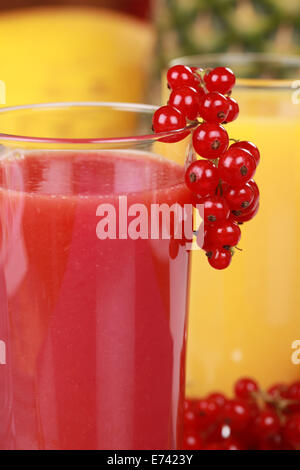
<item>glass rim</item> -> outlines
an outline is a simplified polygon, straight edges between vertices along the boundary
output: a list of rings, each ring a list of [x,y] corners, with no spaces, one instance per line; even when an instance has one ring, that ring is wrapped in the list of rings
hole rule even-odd
[[[214,53],[189,55],[176,58],[170,60],[168,65],[169,67],[180,64],[189,66],[196,65],[196,61],[200,67],[201,65],[200,61],[215,62],[222,62],[230,67],[236,65],[243,65],[254,61],[268,63],[268,64],[277,63],[283,66],[292,67],[300,67],[300,56],[294,55],[285,55],[278,53],[245,52],[225,52],[223,53]],[[247,78],[237,79],[236,86],[246,88],[277,89],[290,89],[294,81],[300,79],[300,77],[296,76],[292,79],[260,78]]]
[[[183,128],[172,131],[158,133],[137,135],[122,137],[109,137],[101,138],[97,137],[91,138],[59,138],[30,136],[14,134],[9,134],[0,132],[0,141],[9,142],[21,142],[41,144],[70,144],[74,145],[79,144],[131,144],[146,143],[158,141],[166,137],[171,137],[186,131],[190,131],[199,124],[197,122],[190,122]],[[71,102],[52,102],[0,107],[0,115],[6,113],[15,112],[25,110],[37,110],[61,108],[67,109],[77,107],[105,108],[114,109],[117,111],[127,111],[148,114],[153,114],[160,106],[147,104],[120,102],[101,102],[94,101],[90,102],[80,101],[73,101]]]

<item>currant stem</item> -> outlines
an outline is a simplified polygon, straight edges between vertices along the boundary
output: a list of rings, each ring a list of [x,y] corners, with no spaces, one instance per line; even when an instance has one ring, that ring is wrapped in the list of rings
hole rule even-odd
[[[219,193],[220,193],[220,197],[224,196],[223,195],[222,181],[220,178],[215,192],[216,197],[218,194]]]

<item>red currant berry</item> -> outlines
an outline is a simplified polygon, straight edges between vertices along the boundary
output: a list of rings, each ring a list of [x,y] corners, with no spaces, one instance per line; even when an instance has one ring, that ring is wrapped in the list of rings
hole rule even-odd
[[[274,434],[276,435],[272,435],[265,438],[261,438],[259,439],[258,450],[284,450],[284,443],[281,434]],[[293,449],[288,449],[291,450]]]
[[[210,71],[204,76],[204,80],[206,87],[208,91],[216,91],[223,94],[228,94],[232,89],[235,83],[236,78],[234,74],[231,69],[223,67],[216,67]]]
[[[296,400],[300,402],[300,382],[298,381],[294,383],[288,388],[287,394],[288,398],[293,399],[291,400]]]
[[[240,223],[245,222],[252,219],[256,214],[258,212],[259,206],[259,202],[260,196],[258,187],[254,180],[250,180],[247,184],[247,186],[248,186],[252,189],[254,197],[250,205],[246,209],[234,210],[231,211],[230,219]]]
[[[250,206],[254,207],[252,206],[257,203],[259,200],[260,194],[259,189],[255,181],[253,180],[251,180],[246,184],[250,186],[252,190],[254,195],[254,199]]]
[[[225,191],[224,196],[231,210],[239,211],[248,208],[252,202],[254,198],[254,193],[251,187],[247,183],[242,186],[237,188],[235,187],[230,187]]]
[[[236,100],[230,97],[227,97],[227,99],[229,106],[229,111],[225,122],[228,123],[233,121],[236,120],[239,114],[239,106]]]
[[[197,419],[195,411],[191,409],[192,410],[186,410],[184,413],[184,419],[183,417],[184,424],[184,428],[188,430],[192,430],[196,428],[197,426]]]
[[[204,201],[204,223],[210,224],[222,222],[229,218],[230,210],[224,198],[219,196],[208,196]]]
[[[237,440],[232,439],[228,439],[224,441],[222,447],[223,450],[245,450],[242,444],[237,441]]]
[[[200,248],[206,252],[210,251],[212,247],[209,237],[209,231],[203,227],[205,227],[203,221],[197,232],[197,243]]]
[[[229,400],[226,404],[224,408],[224,418],[229,424],[234,431],[241,431],[246,428],[249,424],[251,419],[251,413],[249,408],[247,404],[242,400],[236,399],[234,400]]]
[[[200,399],[197,407],[198,417],[198,422],[200,423],[201,427],[209,425],[215,422],[219,415],[219,413],[220,409],[218,405],[214,400],[208,399],[202,399],[201,401]]]
[[[280,430],[281,425],[280,420],[277,414],[274,410],[268,409],[270,410],[265,410],[261,411],[254,421],[254,428],[253,428],[255,435],[259,437],[259,438],[263,438],[268,436],[277,434]]]
[[[174,89],[183,86],[189,86],[194,87],[199,85],[200,81],[200,77],[193,73],[192,69],[190,67],[182,65],[175,65],[168,70],[167,75],[167,82],[171,89]]]
[[[218,169],[214,166],[212,162],[205,160],[197,160],[190,165],[187,169],[185,175],[185,180],[186,184],[191,191],[202,196],[206,196],[213,193],[215,190],[219,180],[218,173]]]
[[[198,400],[194,399],[185,399],[184,402],[184,411],[194,411]]]
[[[286,396],[288,388],[285,384],[279,383],[272,385],[267,391],[267,393],[273,397],[286,397],[284,398],[288,397]]]
[[[171,106],[167,105],[168,106],[163,106],[156,110],[153,116],[153,129],[155,133],[170,132],[176,130],[183,129],[186,125],[186,120],[184,116],[180,111],[175,108]],[[177,133],[169,137],[165,137],[159,140],[163,142],[177,142],[181,140],[188,135],[188,131],[184,132]]]
[[[214,392],[210,394],[209,394],[207,398],[216,402],[221,410],[222,407],[223,408],[227,401],[227,399],[224,394],[223,394],[219,392]]]
[[[206,253],[208,260],[209,264],[214,268],[220,270],[225,269],[230,265],[232,257],[230,250],[229,250],[222,248],[215,248]]]
[[[283,433],[286,440],[288,444],[291,444],[294,448],[299,449],[300,447],[300,413],[299,413],[292,415],[287,421],[284,426]]]
[[[241,237],[241,231],[239,226],[230,220],[226,220],[226,221],[218,224],[214,224],[214,225],[210,227],[209,232],[210,240],[213,246],[217,248],[226,247],[232,247],[236,246],[239,242]]]
[[[257,382],[250,378],[240,378],[235,384],[234,388],[235,396],[238,398],[247,400],[252,398],[252,396],[253,392],[257,392],[259,389]]]
[[[239,148],[232,148],[232,145],[225,154],[221,155],[218,167],[221,179],[228,183],[229,185],[234,186],[241,186],[251,179],[254,174],[256,169],[256,165],[255,160],[249,151]]]
[[[200,450],[202,446],[202,441],[200,437],[195,433],[186,433],[184,436],[183,441],[183,445],[182,450]]]
[[[220,442],[231,437],[232,434],[230,426],[226,423],[225,424],[222,417],[222,413],[220,411],[220,415],[218,419],[214,424],[215,425],[211,426],[204,431],[206,431],[205,436],[206,442]]]
[[[207,198],[199,195],[200,194],[192,193],[192,198],[191,196],[192,203],[195,208],[197,208],[197,204],[198,205],[204,204],[205,198]]]
[[[249,151],[254,158],[256,162],[256,166],[259,164],[260,160],[260,154],[259,150],[255,144],[249,141],[238,141],[231,145],[231,147],[236,148],[242,148]]]
[[[287,398],[296,402],[289,405],[289,411],[296,412],[300,411],[300,381],[293,383],[288,389],[286,394]]]
[[[259,201],[255,206],[250,208],[250,207],[244,211],[232,211],[229,219],[240,224],[251,220],[255,217],[259,209]]]
[[[214,123],[209,123],[205,122],[200,125],[197,128],[193,133],[193,145],[196,152],[201,156],[205,158],[211,159],[215,159],[219,157],[225,152],[228,146],[229,142],[229,138],[227,133],[225,129],[221,125]]]
[[[223,450],[222,443],[208,443],[208,445],[207,443],[203,449],[204,450]]]
[[[210,122],[217,123],[221,123],[225,121],[228,115],[230,106],[228,101],[226,97],[221,94],[217,92],[210,92],[203,96],[200,102],[200,115],[205,121]]]
[[[184,116],[190,120],[196,119],[199,114],[199,106],[200,98],[198,92],[194,88],[185,86],[174,89],[171,93],[168,104],[174,107],[180,111]]]

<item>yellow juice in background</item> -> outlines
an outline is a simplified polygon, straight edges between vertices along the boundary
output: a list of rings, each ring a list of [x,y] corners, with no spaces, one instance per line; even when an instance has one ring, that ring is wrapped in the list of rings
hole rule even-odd
[[[261,197],[260,210],[255,218],[242,226],[242,238],[238,246],[244,251],[236,251],[230,267],[223,271],[213,270],[208,264],[202,251],[195,251],[192,255],[192,264],[187,369],[187,396],[201,396],[215,390],[231,393],[234,381],[242,376],[250,376],[258,380],[264,388],[275,382],[289,382],[300,379],[300,366],[292,363],[292,343],[300,337],[300,104],[296,104],[297,93],[284,82],[253,80],[248,80],[235,87],[233,94],[240,104],[240,114],[237,120],[226,127],[230,137],[242,140],[252,140],[261,150],[261,161],[255,177],[260,189]]]
[[[68,6],[49,6],[14,10],[0,13],[0,82],[5,83],[6,97],[0,101],[7,106],[37,103],[81,101],[106,101],[143,102],[151,66],[155,42],[155,31],[152,26],[127,15],[100,8]],[[47,126],[38,122],[40,118],[36,117],[34,128],[38,135],[62,135],[66,137],[80,133],[80,137],[111,136],[114,129],[121,135],[130,135],[136,124],[134,116],[130,119],[124,120],[122,116],[107,112],[106,119],[101,121],[90,118],[84,124],[81,120],[78,126],[73,119],[67,126],[61,117],[48,113]],[[23,130],[26,131],[26,118],[20,115]],[[34,119],[34,112],[29,120]]]

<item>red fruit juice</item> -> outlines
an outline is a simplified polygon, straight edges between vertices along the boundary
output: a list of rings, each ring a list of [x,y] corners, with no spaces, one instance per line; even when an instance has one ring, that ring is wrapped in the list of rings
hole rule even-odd
[[[190,195],[183,182],[183,170],[180,166],[146,153],[117,151],[104,152],[32,151],[18,158],[2,158],[0,165],[0,209],[1,221],[0,242],[0,339],[6,347],[6,362],[0,365],[0,449],[176,449],[180,444],[181,413],[184,385],[185,333],[189,264],[189,256],[184,246],[180,246],[176,257],[169,255],[170,239],[99,239],[95,234],[100,218],[96,215],[99,204],[110,204],[115,208],[117,221],[119,217],[119,195],[126,195],[128,204],[139,203],[150,209],[152,203],[190,203]]]

